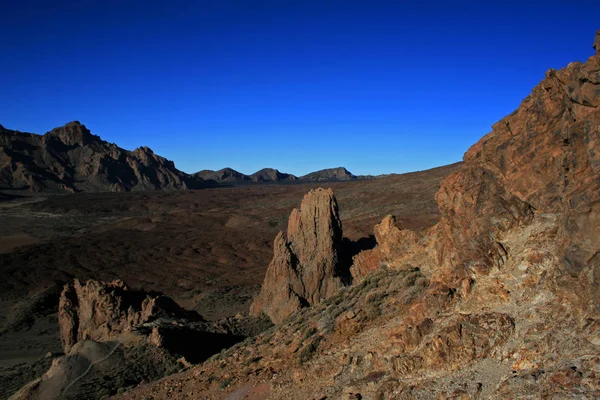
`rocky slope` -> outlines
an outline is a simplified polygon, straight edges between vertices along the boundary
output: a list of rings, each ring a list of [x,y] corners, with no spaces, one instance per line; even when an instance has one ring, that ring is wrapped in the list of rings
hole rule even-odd
[[[600,398],[600,207],[600,48],[595,41],[596,54],[583,63],[572,63],[560,71],[551,70],[514,113],[494,125],[492,131],[467,151],[462,169],[445,178],[436,197],[443,219],[425,232],[412,232],[397,228],[392,218],[386,218],[376,229],[381,250],[375,249],[354,273],[362,282],[342,290],[315,306],[296,312],[278,326],[227,351],[188,372],[170,377],[157,384],[142,386],[121,396],[128,399],[157,398],[389,399]]]
[[[153,153],[148,147],[141,147],[131,151],[127,151],[92,134],[84,125],[76,121],[54,129],[43,135],[8,130],[0,126],[0,190],[13,189],[36,191],[66,191],[73,192],[124,191],[158,189],[181,189],[202,186],[202,181],[191,177],[175,168],[174,163]]]
[[[341,264],[342,240],[342,226],[339,216],[337,201],[331,189],[316,189],[310,191],[302,201],[300,210],[294,209],[289,217],[287,235],[281,232],[275,238],[273,259],[270,264],[260,293],[251,306],[250,311],[251,315],[258,315],[263,311],[276,323],[283,321],[288,316],[303,307],[317,304],[337,291],[347,280]]]

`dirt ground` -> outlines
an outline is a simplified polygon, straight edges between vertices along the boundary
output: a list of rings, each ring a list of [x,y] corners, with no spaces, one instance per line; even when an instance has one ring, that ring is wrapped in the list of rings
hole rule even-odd
[[[184,307],[195,310],[209,320],[246,312],[253,296],[257,293],[272,255],[272,242],[278,231],[286,229],[288,216],[292,209],[299,206],[304,194],[314,187],[332,187],[338,199],[345,236],[355,242],[372,234],[373,226],[389,214],[395,214],[400,227],[415,229],[432,226],[440,218],[434,196],[443,177],[460,168],[460,163],[436,169],[372,180],[337,183],[238,186],[189,191],[177,191],[28,196],[7,192],[0,197],[0,333],[0,373],[19,363],[26,363],[60,349],[55,322],[56,288],[71,279],[122,279],[132,287],[161,291],[172,297]]]

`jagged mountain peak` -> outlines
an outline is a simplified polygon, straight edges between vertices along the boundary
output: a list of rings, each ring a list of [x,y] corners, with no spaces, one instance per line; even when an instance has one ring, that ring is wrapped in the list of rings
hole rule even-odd
[[[43,135],[21,133],[5,129],[0,130],[0,142],[2,146],[0,156],[0,189],[24,189],[34,191],[55,191],[85,192],[169,189],[182,189],[202,186],[202,180],[188,175],[176,169],[173,162],[157,155],[149,148],[144,146],[132,151],[128,151],[108,142],[103,141],[99,136],[93,135],[87,127],[78,121],[72,121],[60,127],[55,128]]]
[[[92,134],[90,130],[84,125],[78,121],[73,121],[62,126],[53,129],[44,135],[47,138],[51,138],[60,140],[63,143],[71,146],[76,145],[82,146],[101,141],[100,137]]]

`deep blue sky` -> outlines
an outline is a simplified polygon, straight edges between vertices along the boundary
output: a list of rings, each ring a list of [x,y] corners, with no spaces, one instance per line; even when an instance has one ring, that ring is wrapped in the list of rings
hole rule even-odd
[[[178,1],[86,0],[60,1],[0,0],[0,123],[8,128],[38,133],[77,119],[104,139],[130,149],[146,144],[187,172],[228,166],[249,174],[265,166],[300,175],[318,169],[343,165],[356,174],[374,174],[418,170],[454,162],[498,120],[514,110],[549,68],[560,68],[572,61],[587,59],[593,52],[591,47],[596,29],[600,29],[600,1],[503,1],[251,0]]]

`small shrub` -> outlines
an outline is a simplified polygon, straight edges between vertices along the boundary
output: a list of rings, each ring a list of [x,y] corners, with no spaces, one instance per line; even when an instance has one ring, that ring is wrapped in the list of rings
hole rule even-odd
[[[382,290],[377,290],[369,292],[365,297],[365,302],[368,304],[379,304],[386,298],[388,294],[385,289],[380,289]]]
[[[301,365],[309,361],[313,357],[319,346],[319,345],[323,337],[319,336],[309,343],[306,344],[298,353],[298,361]]]
[[[366,320],[373,320],[381,316],[381,309],[379,305],[380,304],[373,303],[369,303],[365,308],[365,314]]]
[[[329,333],[333,330],[334,319],[328,309],[328,312],[324,313],[318,322],[318,330],[322,333],[324,334]]]
[[[317,333],[317,329],[315,327],[311,326],[305,326],[302,332],[301,333],[301,340],[303,341],[307,339],[311,336]]]

